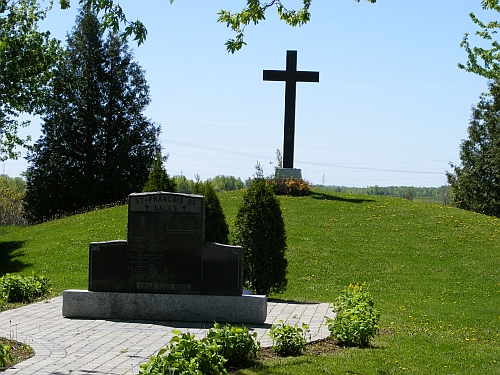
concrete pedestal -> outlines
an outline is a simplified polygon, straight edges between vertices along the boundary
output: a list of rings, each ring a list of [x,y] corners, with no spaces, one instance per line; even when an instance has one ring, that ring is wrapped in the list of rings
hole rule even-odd
[[[258,324],[263,324],[267,317],[267,296],[259,295],[225,296],[202,295],[162,294],[136,293],[94,292],[83,290],[65,290],[63,294],[62,316],[69,318],[114,319],[136,320],[204,322]]]
[[[298,180],[302,178],[301,173],[301,169],[291,168],[276,168],[275,173],[275,178],[279,179],[283,179],[292,178],[296,180]]]

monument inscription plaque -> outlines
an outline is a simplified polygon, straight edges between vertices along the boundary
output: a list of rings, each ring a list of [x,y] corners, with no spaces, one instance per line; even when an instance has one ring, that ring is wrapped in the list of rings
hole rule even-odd
[[[201,294],[202,256],[202,249],[204,238],[204,224],[205,208],[204,197],[184,194],[159,193],[139,193],[129,195],[127,265],[127,278],[132,289],[138,292]]]

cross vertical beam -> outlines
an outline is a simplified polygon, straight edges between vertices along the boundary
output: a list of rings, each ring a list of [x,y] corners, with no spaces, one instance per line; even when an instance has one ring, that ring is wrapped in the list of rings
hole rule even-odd
[[[294,150],[295,120],[296,94],[296,82],[319,82],[319,72],[301,71],[297,71],[297,51],[293,51],[287,50],[286,71],[272,70],[263,70],[263,81],[285,81],[285,103],[284,126],[283,162],[283,168],[293,168]]]

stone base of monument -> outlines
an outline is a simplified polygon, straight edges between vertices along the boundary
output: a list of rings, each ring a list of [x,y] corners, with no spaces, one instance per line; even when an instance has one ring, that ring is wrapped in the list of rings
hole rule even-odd
[[[63,294],[62,316],[69,318],[112,319],[157,321],[213,322],[226,323],[263,324],[267,316],[267,298],[263,295],[224,296],[202,295],[162,294],[136,293],[96,292],[82,290],[65,290]]]
[[[275,178],[279,179],[283,179],[292,178],[296,180],[301,179],[302,177],[301,173],[301,169],[291,168],[276,168],[275,173]]]

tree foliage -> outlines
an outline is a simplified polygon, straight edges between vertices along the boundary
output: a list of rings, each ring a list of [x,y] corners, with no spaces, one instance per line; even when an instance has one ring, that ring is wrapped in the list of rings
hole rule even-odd
[[[270,8],[275,7],[280,19],[290,26],[301,26],[307,23],[310,19],[311,15],[309,10],[313,0],[302,0],[302,7],[297,10],[290,10],[285,7],[281,0],[273,0],[268,3],[262,2],[258,0],[247,0],[247,6],[239,12],[233,13],[222,9],[219,13],[218,22],[223,23],[236,34],[235,38],[228,40],[225,44],[228,52],[234,53],[242,48],[246,44],[244,41],[244,32],[246,27],[251,23],[256,25],[261,21],[265,20],[266,11]],[[375,3],[377,0],[367,0],[371,3]],[[354,0],[358,2],[361,0]]]
[[[246,26],[252,23],[256,25],[261,21],[265,20],[266,11],[270,8],[275,7],[280,19],[290,26],[301,26],[308,22],[311,16],[309,10],[311,6],[312,0],[302,0],[302,6],[299,10],[291,9],[287,9],[282,0],[273,0],[267,3],[260,0],[247,0],[246,6],[239,12],[232,13],[226,10],[221,10],[218,14],[218,22],[224,24],[234,32],[236,33],[236,37],[228,40],[225,44],[228,52],[234,53],[242,48],[246,44],[244,41],[244,33]],[[123,35],[125,38],[133,35],[138,44],[143,43],[147,35],[147,30],[144,24],[140,21],[129,21],[120,5],[112,0],[79,0],[79,3],[87,8],[98,12],[104,10],[103,22],[103,26],[111,29],[117,33],[120,28],[120,24],[125,24],[125,29]],[[62,9],[70,7],[70,0],[59,0]],[[371,3],[375,3],[377,0],[367,0]],[[175,0],[169,0],[171,4]],[[354,0],[358,2],[361,0]]]
[[[227,244],[228,242],[229,229],[225,219],[225,216],[219,199],[210,181],[203,182],[197,181],[194,185],[194,193],[205,197],[205,242],[215,242],[223,244]]]
[[[164,158],[159,150],[158,151],[156,155],[150,172],[148,178],[148,180],[143,188],[143,192],[158,192],[156,191],[174,192],[176,191],[176,187],[174,179],[168,176],[167,172],[163,165],[168,159],[168,153]]]
[[[17,119],[21,113],[39,114],[42,110],[47,97],[48,85],[51,78],[51,70],[57,61],[59,50],[59,42],[51,38],[49,32],[39,32],[37,23],[44,18],[48,8],[43,8],[34,0],[0,0],[0,72],[0,135],[0,157],[4,159],[18,157],[20,153],[15,151],[15,147],[23,145],[30,139],[21,139],[18,135],[18,129],[29,124],[29,121],[18,121]]]
[[[11,178],[5,175],[0,175],[0,225],[19,225],[26,224],[22,214],[23,212],[23,200],[25,193],[26,183],[21,177]]]
[[[469,138],[462,142],[460,149],[461,166],[451,165],[455,173],[446,173],[454,195],[453,202],[457,207],[489,215],[500,217],[500,87],[490,82],[490,93],[481,95],[480,101],[472,110],[472,114],[468,131]]]
[[[183,175],[176,175],[172,177],[174,181],[176,188],[176,192],[181,193],[192,194],[194,191],[194,186],[195,184],[193,180],[189,180]]]
[[[123,41],[127,40],[131,35],[139,45],[145,41],[147,34],[147,30],[144,24],[140,20],[131,21],[127,18],[125,13],[119,3],[118,3],[113,0],[78,0],[78,3],[87,11],[97,13],[103,12],[101,23],[101,28],[110,30],[116,34],[120,31],[120,27],[121,23],[125,26],[124,30],[121,34]],[[69,8],[71,4],[71,0],[58,0],[62,10]],[[169,0],[171,4],[175,0]]]
[[[279,202],[271,188],[267,186],[264,179],[255,179],[250,187],[246,191],[236,217],[233,237],[235,244],[243,247],[245,252],[244,273],[245,280],[249,281],[257,293],[267,295],[272,292],[278,293],[285,290],[287,283],[287,260],[285,256],[286,246],[286,235],[284,222]]]
[[[54,215],[71,213],[82,209],[124,200],[129,193],[141,191],[146,181],[154,158],[160,147],[157,140],[160,129],[142,114],[150,101],[149,90],[143,70],[134,60],[126,44],[113,33],[105,39],[98,18],[94,13],[82,11],[77,18],[77,24],[67,39],[67,48],[54,74],[51,97],[47,105],[42,126],[42,135],[28,156],[26,208],[29,219],[35,221],[46,219]]]
[[[244,185],[240,178],[236,178],[233,176],[216,175],[213,179],[209,179],[215,191],[219,192],[220,191],[231,191],[243,189]]]
[[[500,43],[494,38],[500,28],[500,22],[496,21],[492,21],[485,23],[481,21],[471,12],[469,15],[471,20],[481,29],[475,32],[475,35],[482,39],[487,43],[491,43],[491,48],[475,47],[471,47],[469,40],[469,34],[465,33],[462,41],[460,45],[466,50],[468,56],[468,60],[465,65],[461,63],[458,64],[459,68],[477,74],[490,80],[498,82],[500,78]],[[492,10],[500,12],[500,0],[482,0],[482,7],[486,10]]]

